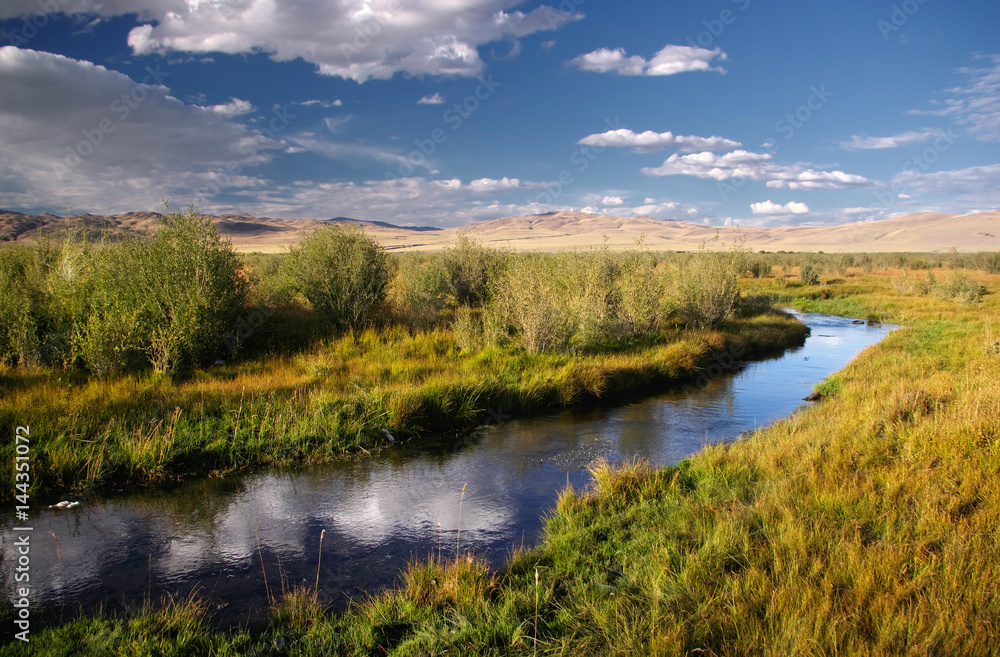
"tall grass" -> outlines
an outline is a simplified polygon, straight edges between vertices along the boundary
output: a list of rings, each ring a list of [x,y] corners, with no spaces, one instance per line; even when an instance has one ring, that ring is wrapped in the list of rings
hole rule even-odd
[[[400,440],[417,440],[429,434],[469,428],[488,420],[491,407],[518,414],[533,413],[646,386],[692,379],[720,349],[744,349],[748,358],[803,340],[803,327],[789,317],[763,316],[734,322],[721,331],[698,332],[679,329],[655,343],[602,354],[532,354],[516,348],[462,351],[451,331],[442,329],[409,335],[405,328],[370,330],[329,339],[300,354],[267,357],[201,370],[182,380],[152,373],[136,373],[110,380],[53,370],[29,373],[11,369],[0,371],[0,421],[11,426],[28,423],[41,439],[33,446],[35,494],[94,488],[112,481],[118,487],[262,466],[337,458],[386,445],[385,430]],[[11,475],[13,445],[0,446],[0,476]]]

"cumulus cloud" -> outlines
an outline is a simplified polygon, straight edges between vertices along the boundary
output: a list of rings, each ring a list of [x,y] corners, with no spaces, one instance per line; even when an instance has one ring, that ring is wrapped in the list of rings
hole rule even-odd
[[[525,187],[535,187],[536,183],[527,183],[522,186],[522,182],[517,178],[512,178],[504,177],[500,179],[483,178],[471,181],[468,186],[471,191],[478,193],[484,193],[517,189]]]
[[[621,197],[615,196],[606,196],[602,199],[601,203],[606,206],[620,206],[624,205],[624,201]]]
[[[642,168],[643,174],[655,176],[687,175],[720,181],[737,178],[766,183],[767,187],[797,190],[844,189],[870,185],[871,181],[859,175],[845,173],[841,171],[816,171],[800,163],[792,165],[779,165],[773,162],[772,154],[738,150],[722,155],[706,152],[685,155],[673,154],[658,167]]]
[[[854,135],[849,140],[841,143],[841,147],[847,150],[873,150],[897,148],[906,145],[925,142],[940,136],[940,132],[930,129],[926,129],[919,131],[908,131],[891,137],[874,137]]]
[[[163,194],[186,203],[193,191],[206,188],[259,189],[267,182],[249,173],[253,166],[264,164],[289,147],[273,130],[267,134],[230,119],[246,109],[245,101],[234,100],[218,109],[186,104],[169,94],[169,72],[150,69],[140,81],[98,65],[53,54],[7,46],[0,49],[0,78],[4,92],[0,96],[0,149],[7,155],[0,183],[0,207],[87,207],[103,211],[153,209]],[[291,119],[276,112],[272,125],[280,131]]]
[[[756,215],[775,215],[804,214],[809,212],[809,208],[805,203],[793,202],[789,202],[785,205],[777,204],[769,200],[763,202],[751,203],[751,211]]]
[[[481,72],[484,65],[477,48],[492,42],[520,38],[537,32],[553,30],[583,18],[583,14],[542,5],[526,13],[510,8],[520,3],[515,0],[426,0],[420,3],[402,3],[397,0],[311,0],[234,0],[223,2],[172,0],[60,0],[59,6],[64,13],[106,17],[133,13],[148,23],[132,28],[126,41],[135,54],[178,52],[235,54],[265,52],[275,61],[289,61],[299,58],[316,65],[319,73],[363,82],[370,79],[387,79],[396,74],[474,76]],[[7,0],[0,8],[0,19],[38,14],[37,0]]]
[[[420,98],[417,102],[417,104],[432,105],[437,105],[444,104],[445,100],[443,96],[439,93],[435,93],[431,95],[426,95]]]
[[[694,71],[707,71],[726,72],[720,67],[712,66],[713,60],[725,61],[728,57],[718,48],[711,50],[689,46],[667,45],[649,60],[637,55],[627,56],[624,48],[610,49],[602,48],[579,56],[567,63],[583,70],[603,73],[612,72],[627,76],[663,76]]]
[[[985,66],[960,67],[957,71],[967,77],[968,83],[946,90],[948,97],[941,101],[931,101],[937,108],[928,110],[910,110],[910,114],[949,117],[958,125],[966,126],[973,137],[983,141],[1000,141],[1000,54],[979,56],[978,60],[986,62]]]
[[[715,136],[706,137],[675,135],[670,131],[659,133],[651,131],[636,133],[628,129],[614,129],[602,133],[590,135],[580,140],[578,144],[609,147],[627,147],[632,148],[634,152],[644,153],[653,152],[670,148],[676,148],[682,152],[713,151],[721,151],[739,147],[741,143]]]
[[[254,112],[256,109],[249,101],[233,98],[231,98],[230,102],[211,106],[207,108],[223,118],[232,118]]]

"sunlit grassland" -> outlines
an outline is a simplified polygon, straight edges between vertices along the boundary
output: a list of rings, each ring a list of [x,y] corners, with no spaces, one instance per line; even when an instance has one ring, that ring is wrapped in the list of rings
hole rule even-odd
[[[81,642],[97,636],[101,649],[123,654],[456,655],[481,654],[713,654],[717,655],[882,654],[988,655],[1000,653],[1000,595],[1000,344],[996,340],[1000,308],[1000,275],[974,275],[990,292],[971,305],[901,287],[899,270],[866,275],[853,271],[830,284],[776,289],[769,278],[751,282],[757,292],[774,292],[799,309],[889,320],[904,325],[823,384],[824,399],[731,444],[710,446],[675,467],[655,468],[640,462],[618,469],[598,465],[589,490],[564,492],[536,549],[515,551],[507,567],[493,571],[472,556],[410,564],[400,589],[362,601],[342,616],[327,615],[311,592],[298,590],[276,607],[266,630],[228,633],[212,630],[194,601],[160,612],[197,631],[165,652],[152,638],[151,612],[132,619],[87,618],[32,636],[36,654],[102,654]],[[572,356],[549,356],[554,373],[570,366]],[[7,646],[5,654],[27,654],[26,646]],[[318,378],[301,364],[303,383]]]
[[[733,321],[716,330],[673,330],[654,340],[601,354],[531,354],[519,349],[490,348],[462,352],[448,328],[411,333],[404,328],[368,330],[329,340],[297,355],[263,357],[235,364],[198,370],[185,380],[147,372],[106,380],[58,370],[6,370],[0,373],[0,422],[10,426],[31,425],[34,495],[57,494],[100,486],[120,487],[158,482],[196,474],[224,473],[253,467],[328,459],[369,452],[394,440],[419,439],[429,434],[470,428],[491,418],[489,413],[526,414],[692,377],[718,353],[735,348],[746,358],[771,352],[804,339],[804,328],[789,317],[771,314]],[[9,476],[13,458],[3,458],[0,471]]]

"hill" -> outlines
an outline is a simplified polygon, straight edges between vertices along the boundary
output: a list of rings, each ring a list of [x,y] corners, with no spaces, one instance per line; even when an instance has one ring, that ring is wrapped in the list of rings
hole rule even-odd
[[[211,217],[221,233],[229,238],[238,251],[281,252],[298,242],[302,235],[330,222],[360,226],[389,250],[439,250],[455,243],[462,233],[487,245],[521,250],[556,251],[605,247],[614,250],[632,249],[640,238],[651,250],[693,250],[719,236],[721,243],[730,244],[741,237],[751,250],[851,252],[931,252],[1000,250],[1000,210],[975,214],[918,213],[882,220],[827,226],[720,227],[683,221],[662,221],[647,216],[623,217],[575,212],[556,212],[538,215],[498,218],[449,229],[399,226],[379,221],[363,221],[347,218],[290,220],[229,213]],[[137,212],[107,217],[86,214],[62,218],[51,214],[31,215],[0,210],[0,241],[33,241],[43,234],[63,235],[68,231],[84,231],[93,236],[101,234],[144,234],[154,229],[161,217],[159,213]]]

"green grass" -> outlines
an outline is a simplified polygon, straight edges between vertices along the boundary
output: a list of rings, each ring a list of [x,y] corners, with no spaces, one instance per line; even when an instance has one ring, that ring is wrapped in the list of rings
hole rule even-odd
[[[369,452],[387,445],[386,430],[397,440],[418,440],[443,432],[465,430],[489,420],[489,409],[502,409],[507,414],[524,415],[651,386],[691,379],[719,353],[735,350],[745,358],[763,355],[804,340],[805,328],[789,317],[770,314],[734,321],[713,331],[672,330],[658,339],[595,355],[530,354],[516,348],[460,351],[452,331],[440,329],[412,334],[402,327],[360,332],[322,344],[305,354],[267,357],[198,371],[180,382],[160,374],[136,374],[109,380],[56,370],[0,370],[0,426],[30,425],[32,439],[32,495],[39,499],[111,485],[116,488],[152,484],[188,476],[225,473],[263,466],[335,459]],[[0,479],[12,481],[13,443],[0,446]],[[1,497],[13,496],[12,486]]]
[[[328,615],[308,591],[296,591],[276,607],[266,630],[225,633],[205,629],[202,646],[160,653],[139,630],[151,627],[151,612],[130,619],[86,618],[33,636],[35,654],[70,654],[66,636],[122,636],[123,654],[273,654],[303,655],[573,655],[644,654],[772,655],[997,654],[1000,650],[1000,595],[1000,377],[1000,356],[991,346],[1000,310],[1000,276],[975,276],[990,291],[975,305],[932,296],[906,296],[894,290],[892,274],[851,277],[854,299],[838,297],[836,284],[825,299],[811,287],[796,288],[795,306],[828,313],[844,307],[881,315],[906,325],[863,353],[837,375],[826,399],[734,443],[709,447],[675,467],[656,469],[640,462],[617,469],[596,465],[590,490],[563,492],[537,548],[515,552],[507,566],[494,571],[470,555],[449,562],[411,563],[400,589],[359,602],[343,615]],[[200,622],[203,613],[193,603],[167,610],[190,623]],[[18,644],[0,654],[28,654]],[[82,648],[76,654],[101,654]]]

